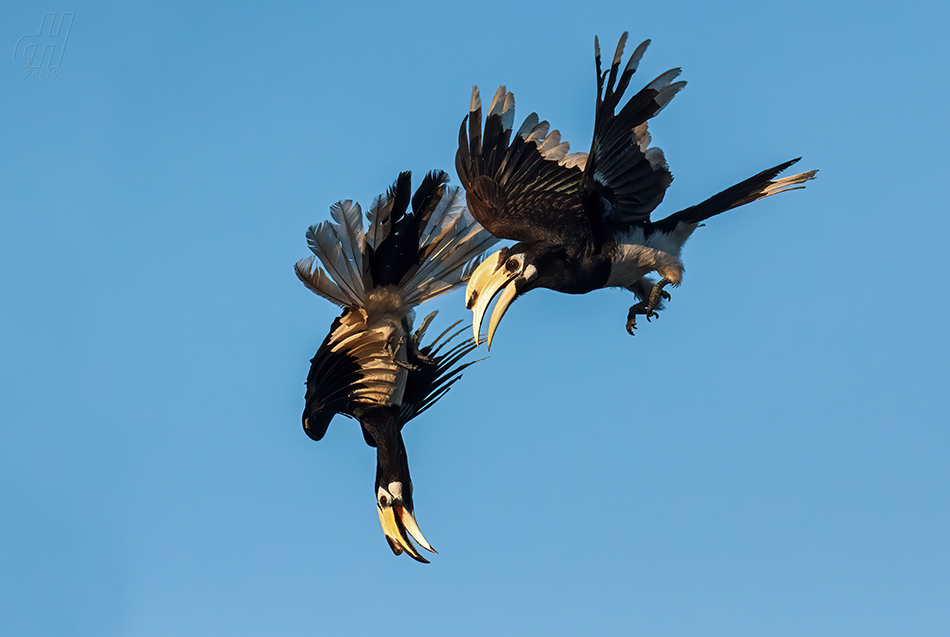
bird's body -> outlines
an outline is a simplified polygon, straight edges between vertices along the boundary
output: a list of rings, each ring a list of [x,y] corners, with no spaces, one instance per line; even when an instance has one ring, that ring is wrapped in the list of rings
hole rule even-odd
[[[308,288],[344,308],[310,363],[302,424],[308,436],[320,441],[336,413],[359,420],[365,441],[377,451],[376,496],[381,525],[392,550],[425,562],[408,537],[432,551],[416,524],[406,448],[401,433],[405,424],[428,408],[446,392],[470,363],[459,363],[476,345],[471,339],[450,346],[457,334],[448,329],[426,346],[421,341],[435,314],[430,314],[413,333],[416,305],[461,285],[470,273],[476,257],[494,243],[494,239],[474,222],[460,202],[457,189],[446,189],[447,174],[433,171],[410,200],[410,173],[403,173],[386,195],[377,198],[367,216],[369,226],[364,232],[361,208],[350,201],[336,203],[331,209],[334,221],[309,228],[307,242],[326,270],[314,266],[313,257],[297,262],[296,273]]]
[[[518,242],[488,257],[469,280],[466,305],[474,311],[476,335],[491,299],[501,292],[489,325],[489,346],[498,323],[515,297],[540,287],[578,295],[608,286],[629,289],[640,300],[628,312],[627,330],[633,332],[636,315],[654,316],[668,294],[662,290],[666,284],[679,285],[685,271],[680,255],[685,242],[702,221],[734,207],[800,186],[817,171],[774,179],[797,159],[764,171],[700,203],[655,222],[650,218],[673,179],[661,150],[652,146],[647,124],[686,84],[674,81],[681,71],[675,68],[661,75],[621,105],[621,98],[649,42],[639,45],[624,69],[620,70],[626,34],[623,34],[609,70],[601,73],[599,46],[595,43],[598,90],[593,139],[590,152],[569,154],[567,143],[533,112],[513,135],[514,96],[501,87],[494,97],[482,130],[482,111],[477,86],[473,91],[470,113],[460,130],[456,167],[474,217],[495,236]],[[649,276],[654,272],[662,278],[657,284]]]

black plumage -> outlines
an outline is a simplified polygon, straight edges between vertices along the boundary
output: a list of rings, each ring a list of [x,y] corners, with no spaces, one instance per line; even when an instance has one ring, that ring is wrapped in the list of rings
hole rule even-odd
[[[703,202],[655,222],[650,219],[673,179],[661,150],[652,146],[647,124],[686,84],[675,81],[681,69],[668,70],[620,105],[625,91],[650,41],[640,44],[621,71],[626,32],[619,42],[609,71],[602,71],[599,46],[595,37],[597,96],[593,137],[589,153],[568,153],[568,144],[560,141],[560,134],[532,112],[514,136],[511,127],[514,117],[514,97],[503,86],[496,93],[482,129],[482,110],[477,86],[473,91],[470,113],[460,128],[456,167],[473,216],[495,236],[518,242],[488,257],[469,280],[466,305],[473,310],[476,336],[489,302],[501,292],[490,322],[488,336],[489,347],[502,316],[515,298],[538,286],[576,295],[605,287],[623,287],[633,292],[639,300],[628,312],[627,330],[633,333],[636,315],[654,316],[668,295],[662,287],[681,283],[683,269],[680,254],[683,244],[701,222],[724,211],[784,191],[799,188],[818,171],[810,171],[779,179],[775,178],[798,159],[778,165],[721,192]],[[647,276],[654,271],[663,278],[656,284]]]

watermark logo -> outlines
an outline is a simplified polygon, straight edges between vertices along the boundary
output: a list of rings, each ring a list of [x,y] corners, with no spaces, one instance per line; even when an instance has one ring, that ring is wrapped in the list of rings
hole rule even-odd
[[[62,12],[57,23],[55,11],[44,13],[39,33],[23,35],[17,42],[14,52],[14,59],[21,68],[26,69],[28,77],[57,77],[74,16],[73,12]]]

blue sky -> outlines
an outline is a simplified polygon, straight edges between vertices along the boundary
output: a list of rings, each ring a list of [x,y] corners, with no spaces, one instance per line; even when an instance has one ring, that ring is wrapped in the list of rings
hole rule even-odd
[[[946,635],[950,629],[950,478],[947,202],[950,95],[947,3],[647,3],[309,4],[86,3],[30,0],[0,8],[0,412],[0,633],[13,636],[474,635]],[[321,443],[310,442],[299,425],[308,362],[338,311],[297,282],[292,263],[308,254],[303,232],[341,198],[368,203],[403,170],[453,169],[457,134],[474,83],[489,95],[502,82],[517,95],[518,121],[535,109],[581,151],[589,145],[594,101],[593,35],[610,51],[623,29],[634,43],[653,38],[634,85],[681,65],[689,85],[650,126],[676,177],[659,214],[676,211],[769,166],[803,154],[801,168],[822,170],[808,188],[712,218],[685,247],[686,278],[660,319],[630,337],[623,329],[630,296],[614,290],[574,298],[540,290],[520,300],[505,318],[489,360],[472,367],[443,401],[405,429],[420,525],[440,553],[429,567],[390,555],[374,512],[374,457],[354,422],[338,417]],[[75,13],[57,77],[28,77],[16,55],[21,36],[38,33],[44,12]],[[433,303],[441,325],[467,316],[458,292]]]

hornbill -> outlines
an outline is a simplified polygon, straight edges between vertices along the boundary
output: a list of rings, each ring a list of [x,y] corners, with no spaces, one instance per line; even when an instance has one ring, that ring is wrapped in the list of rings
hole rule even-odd
[[[360,204],[347,200],[331,205],[332,220],[308,228],[308,245],[325,269],[315,266],[313,256],[296,263],[296,275],[312,291],[345,308],[312,359],[306,385],[303,427],[308,437],[320,441],[335,413],[358,419],[366,442],[377,450],[376,495],[380,523],[392,551],[398,555],[404,551],[418,561],[427,562],[409,539],[411,535],[424,549],[434,552],[416,524],[407,456],[401,432],[406,423],[435,403],[473,362],[458,364],[477,345],[470,339],[450,344],[467,327],[450,334],[457,322],[426,346],[420,342],[435,313],[429,314],[413,334],[414,306],[463,284],[477,264],[477,257],[497,241],[474,221],[463,204],[458,188],[447,188],[448,175],[441,171],[430,171],[411,198],[411,173],[403,171],[387,193],[376,198],[367,214],[368,229],[364,230]]]
[[[685,267],[679,257],[684,243],[701,222],[722,212],[780,192],[800,188],[817,170],[775,179],[798,158],[770,168],[699,203],[655,222],[650,219],[673,179],[661,149],[652,146],[646,122],[662,110],[684,86],[679,67],[663,73],[618,108],[630,80],[650,41],[641,43],[620,72],[627,32],[620,39],[609,71],[602,72],[598,39],[594,37],[597,93],[593,138],[589,153],[568,153],[568,143],[560,141],[560,133],[532,112],[512,139],[515,97],[502,86],[494,96],[482,131],[482,109],[477,85],[473,90],[470,111],[460,128],[456,167],[472,214],[492,235],[518,242],[487,257],[470,277],[465,301],[474,314],[473,327],[477,340],[484,315],[493,297],[501,292],[490,320],[487,341],[490,348],[496,328],[513,300],[536,287],[572,294],[581,294],[605,287],[621,287],[632,291],[639,301],[629,309],[626,328],[633,335],[637,314],[652,318],[670,296],[663,288],[668,284],[680,285]],[[655,271],[663,278],[656,283],[646,275]]]

